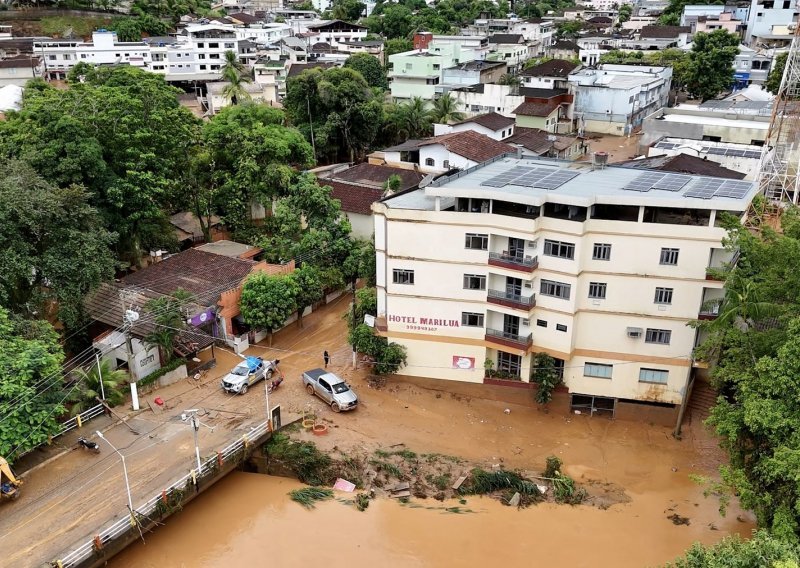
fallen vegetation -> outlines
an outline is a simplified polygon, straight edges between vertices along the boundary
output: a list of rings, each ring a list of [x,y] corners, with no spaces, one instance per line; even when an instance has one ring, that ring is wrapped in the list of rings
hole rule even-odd
[[[309,509],[315,508],[315,502],[328,500],[333,498],[333,491],[329,489],[316,487],[308,487],[291,491],[289,494],[292,500],[300,504]]]

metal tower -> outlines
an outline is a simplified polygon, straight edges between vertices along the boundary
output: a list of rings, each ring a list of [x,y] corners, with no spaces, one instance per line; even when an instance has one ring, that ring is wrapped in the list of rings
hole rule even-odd
[[[774,102],[771,120],[762,154],[757,177],[760,191],[771,201],[797,204],[800,193],[800,111],[800,25],[793,24],[793,36],[778,94]]]

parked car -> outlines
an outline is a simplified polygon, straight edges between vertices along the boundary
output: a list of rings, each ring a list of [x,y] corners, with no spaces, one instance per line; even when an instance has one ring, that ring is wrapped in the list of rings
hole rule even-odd
[[[303,373],[302,378],[307,390],[310,394],[318,396],[328,404],[334,412],[347,411],[355,409],[358,404],[358,398],[345,381],[336,375],[325,370],[317,368]]]
[[[221,381],[222,388],[226,391],[233,394],[245,394],[250,386],[263,379],[270,379],[277,369],[277,361],[265,361],[260,357],[248,356],[232,370]]]

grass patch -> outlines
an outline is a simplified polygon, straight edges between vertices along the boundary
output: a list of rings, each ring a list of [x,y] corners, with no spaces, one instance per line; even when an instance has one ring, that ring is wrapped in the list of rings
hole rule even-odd
[[[328,455],[322,452],[311,442],[292,441],[284,432],[276,432],[265,445],[264,449],[270,461],[274,460],[281,463],[301,481],[310,485],[322,485],[334,482],[335,475],[332,471],[332,460]]]
[[[42,17],[40,24],[44,35],[61,37],[71,28],[75,36],[87,37],[91,36],[92,32],[100,28],[108,28],[112,22],[112,17],[60,16]]]
[[[487,471],[480,468],[474,468],[471,472],[470,478],[462,485],[458,492],[464,495],[475,494],[480,495],[492,493],[500,491],[506,492],[510,491],[519,492],[521,496],[527,496],[533,498],[542,497],[536,484],[525,478],[517,472],[504,470],[491,471]]]
[[[417,454],[413,451],[406,449],[402,449],[404,450],[399,450],[392,452],[392,456],[393,455],[399,456],[406,460],[414,460],[417,458]]]
[[[546,459],[546,465],[545,469],[542,473],[543,477],[550,478],[555,478],[559,474],[561,467],[563,463],[562,460],[555,456],[548,456]]]
[[[366,493],[357,493],[355,501],[356,508],[360,511],[364,511],[368,508],[370,499]]]
[[[458,463],[462,463],[465,461],[463,459],[455,456],[437,453],[430,453],[426,454],[422,454],[421,457],[428,463],[434,463],[438,461],[447,461],[458,464]]]
[[[378,472],[385,472],[388,476],[397,478],[397,479],[401,480],[405,479],[405,475],[401,469],[396,465],[390,462],[380,460],[372,459],[369,463],[374,466]]]
[[[292,500],[302,505],[307,509],[311,509],[315,508],[315,503],[333,498],[333,491],[325,488],[311,487],[291,491],[289,494]]]
[[[585,489],[576,487],[574,480],[570,477],[560,473],[557,473],[556,477],[552,480],[555,502],[573,505],[579,504],[585,500],[587,496]]]
[[[441,491],[445,491],[452,483],[451,478],[451,474],[448,472],[436,476],[432,476],[431,482],[435,487]]]
[[[384,450],[380,449],[376,449],[374,453],[377,457],[384,459],[388,458],[392,455],[391,452]]]

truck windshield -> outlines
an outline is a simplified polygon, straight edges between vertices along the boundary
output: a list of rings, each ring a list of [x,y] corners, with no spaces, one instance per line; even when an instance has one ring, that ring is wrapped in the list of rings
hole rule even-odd
[[[349,389],[346,383],[342,382],[343,383],[337,383],[332,385],[333,391],[338,394],[343,393],[349,390]]]
[[[238,366],[233,369],[232,373],[233,375],[244,376],[248,375],[248,367],[246,366]]]

